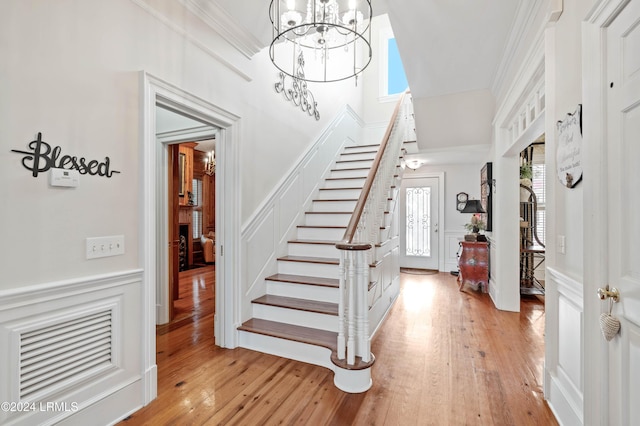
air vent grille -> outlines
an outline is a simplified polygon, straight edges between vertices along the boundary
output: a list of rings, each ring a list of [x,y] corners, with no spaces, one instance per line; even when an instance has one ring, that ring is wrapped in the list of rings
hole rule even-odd
[[[49,388],[85,375],[89,370],[112,364],[112,310],[107,310],[76,318],[20,334],[20,398],[24,399]]]

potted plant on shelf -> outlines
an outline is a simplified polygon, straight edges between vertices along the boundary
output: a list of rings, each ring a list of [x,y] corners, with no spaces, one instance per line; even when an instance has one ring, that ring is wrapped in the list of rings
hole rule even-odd
[[[532,167],[530,163],[526,162],[520,166],[520,185],[530,188],[532,187],[532,180],[533,174]],[[524,188],[520,188],[520,200],[525,202],[529,200],[530,195],[530,191]]]

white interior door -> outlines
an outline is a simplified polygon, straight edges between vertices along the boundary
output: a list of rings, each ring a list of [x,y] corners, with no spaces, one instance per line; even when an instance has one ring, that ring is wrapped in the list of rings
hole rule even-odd
[[[640,153],[640,1],[631,1],[612,23],[607,31],[607,129],[608,171],[608,273],[609,285],[618,289],[620,294],[619,303],[613,303],[612,314],[621,321],[620,333],[607,343],[603,340],[609,359],[609,425],[640,425],[640,221],[637,216],[640,206],[640,169],[638,163]],[[603,309],[609,311],[609,301],[605,300]]]
[[[433,269],[439,270],[438,235],[439,220],[438,213],[438,196],[439,178],[435,177],[421,178],[404,178],[401,187],[401,195],[400,215],[401,219],[400,242],[400,266],[408,268]]]

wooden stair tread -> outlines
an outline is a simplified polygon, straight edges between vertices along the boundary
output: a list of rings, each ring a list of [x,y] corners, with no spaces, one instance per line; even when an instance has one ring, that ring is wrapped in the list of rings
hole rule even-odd
[[[311,201],[316,202],[343,202],[341,201],[350,202],[356,202],[359,200],[357,199],[314,199]]]
[[[347,187],[343,188],[319,188],[319,191],[330,191],[351,190],[360,190],[363,188],[361,187]]]
[[[362,170],[370,170],[371,167],[361,167],[357,168],[353,168],[337,169],[331,169],[332,172],[339,171],[345,171]]]
[[[336,246],[334,245],[338,243],[338,241],[331,241],[317,240],[313,240],[298,239],[294,240],[289,240],[288,243],[299,244],[305,244],[326,245],[331,245]]]
[[[339,280],[337,279],[318,277],[306,276],[287,274],[275,274],[265,279],[272,281],[294,283],[328,287],[339,288]]]
[[[312,300],[294,298],[283,296],[278,296],[268,294],[253,300],[252,303],[291,309],[302,311],[338,316],[338,304],[334,303],[316,301]]]
[[[283,339],[305,343],[328,348],[333,351],[337,351],[337,333],[329,331],[299,326],[260,319],[250,319],[241,325],[238,330],[246,331]]]
[[[352,211],[308,211],[304,213],[307,214],[313,214],[311,215],[320,214],[351,214],[354,212]]]
[[[345,226],[329,226],[309,225],[297,225],[298,228],[313,228],[332,229],[345,229],[345,231],[347,227]]]
[[[366,177],[329,177],[324,180],[340,180],[357,179],[366,179]]]
[[[349,163],[354,162],[373,161],[373,158],[369,159],[356,159],[340,160],[336,160],[335,164]],[[354,155],[357,153],[353,153]],[[360,154],[359,152],[358,154]]]
[[[347,146],[343,149],[355,149],[373,147],[378,147],[379,149],[380,144],[370,144],[368,145],[359,145]]]
[[[347,153],[343,152],[342,151],[341,155],[349,155],[366,154],[374,154],[378,152],[377,150],[372,150],[370,151],[363,151]]]
[[[303,262],[323,264],[332,264],[339,265],[339,259],[335,258],[310,257],[303,256],[284,256],[279,258],[276,260],[288,261],[299,262]]]

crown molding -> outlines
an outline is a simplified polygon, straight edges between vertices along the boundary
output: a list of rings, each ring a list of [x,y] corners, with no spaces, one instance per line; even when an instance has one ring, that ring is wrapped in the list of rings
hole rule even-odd
[[[490,86],[491,91],[497,99],[499,89],[504,83],[505,76],[512,65],[518,51],[522,48],[522,44],[526,35],[532,27],[536,16],[539,9],[543,6],[544,0],[535,0],[530,2],[520,2],[510,32],[509,37],[506,42],[502,57],[497,68]]]
[[[177,34],[183,37],[199,49],[242,78],[246,81],[250,82],[252,79],[249,75],[235,65],[194,37],[183,28],[179,26],[166,16],[161,13],[150,5],[144,0],[129,0],[132,2],[157,20]]]
[[[219,34],[241,53],[249,59],[257,53],[263,48],[262,43],[247,30],[231,15],[215,0],[179,0],[183,5],[212,29]]]

